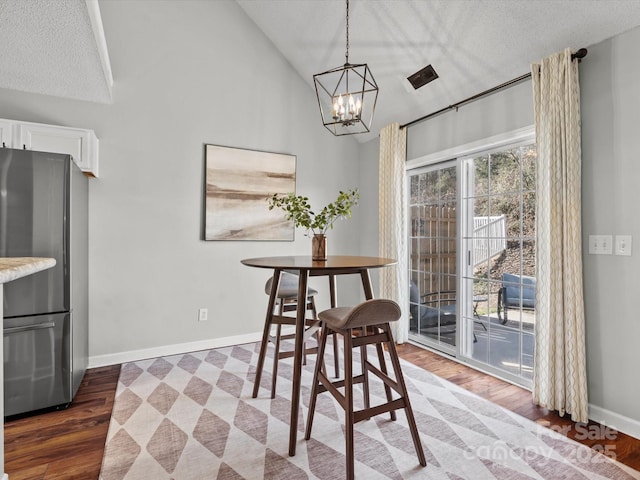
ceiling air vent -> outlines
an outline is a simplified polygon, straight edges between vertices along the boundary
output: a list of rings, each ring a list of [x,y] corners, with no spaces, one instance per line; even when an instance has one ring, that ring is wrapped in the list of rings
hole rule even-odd
[[[438,78],[438,75],[435,71],[432,65],[428,65],[414,74],[410,75],[407,79],[415,89],[417,89]]]

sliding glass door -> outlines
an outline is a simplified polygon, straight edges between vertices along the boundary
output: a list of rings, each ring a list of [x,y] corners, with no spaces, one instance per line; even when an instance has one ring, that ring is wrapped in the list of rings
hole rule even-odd
[[[473,155],[427,166],[408,171],[409,199],[409,221],[410,339],[455,356],[488,371],[526,386],[530,385],[533,364],[535,316],[535,167],[536,153],[535,144],[530,141],[479,152]]]
[[[472,156],[462,161],[465,182],[462,189],[465,223],[463,243],[467,256],[461,280],[472,312],[464,318],[469,329],[473,329],[473,340],[465,344],[461,354],[508,377],[515,377],[526,385],[532,378],[534,347],[535,305],[535,173],[536,150],[533,143]]]

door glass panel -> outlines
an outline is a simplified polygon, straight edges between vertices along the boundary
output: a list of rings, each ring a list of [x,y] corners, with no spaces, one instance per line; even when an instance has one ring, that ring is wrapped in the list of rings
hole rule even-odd
[[[534,349],[535,305],[535,145],[527,145],[482,155],[464,161],[467,181],[462,195],[465,209],[461,223],[466,229],[462,232],[464,248],[468,250],[468,260],[462,270],[462,283],[466,301],[460,311],[468,329],[473,329],[471,339],[460,353],[495,370],[526,382],[531,380]]]
[[[428,168],[409,175],[410,195],[410,271],[410,335],[413,339],[444,350],[450,349],[456,345],[457,319],[457,249],[458,237],[457,214],[457,167],[455,163],[449,163]]]

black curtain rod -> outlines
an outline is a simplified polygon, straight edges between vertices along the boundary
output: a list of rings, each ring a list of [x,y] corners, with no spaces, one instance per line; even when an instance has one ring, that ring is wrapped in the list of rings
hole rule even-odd
[[[465,99],[452,105],[448,106],[400,126],[400,128],[405,128],[441,114],[452,109],[457,109],[462,106],[510,86],[517,84],[531,77],[531,73],[528,73],[521,76],[489,89]],[[578,60],[578,62],[587,55],[588,51],[584,48],[578,49],[578,51],[571,55],[572,60]]]

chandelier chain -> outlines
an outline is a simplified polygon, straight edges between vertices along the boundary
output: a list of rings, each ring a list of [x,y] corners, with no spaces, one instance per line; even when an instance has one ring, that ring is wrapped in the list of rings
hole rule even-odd
[[[345,63],[348,64],[349,62],[349,0],[346,0],[346,42]]]

